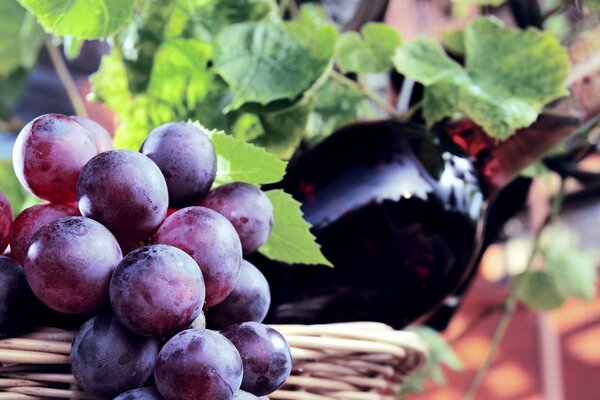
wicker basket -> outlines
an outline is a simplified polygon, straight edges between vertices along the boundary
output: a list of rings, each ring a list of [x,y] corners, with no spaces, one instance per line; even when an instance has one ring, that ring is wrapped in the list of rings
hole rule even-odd
[[[287,338],[292,350],[293,372],[283,388],[268,397],[274,400],[389,400],[394,399],[400,385],[411,372],[426,361],[426,345],[412,332],[396,331],[384,324],[365,322],[352,323],[321,325],[279,325],[273,326]],[[41,328],[20,337],[0,340],[0,399],[100,399],[78,389],[74,378],[69,371],[69,355],[74,333],[54,328]]]

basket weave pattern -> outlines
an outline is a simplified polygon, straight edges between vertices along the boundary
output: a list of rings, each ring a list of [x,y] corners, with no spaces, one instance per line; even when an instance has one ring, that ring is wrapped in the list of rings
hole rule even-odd
[[[426,362],[427,346],[412,332],[396,331],[384,324],[365,322],[322,325],[278,325],[272,326],[286,337],[291,347],[294,371],[282,389],[268,396],[275,400],[392,400],[400,385],[412,371]],[[70,359],[69,355],[74,333],[54,328],[40,328],[20,337],[0,340],[0,398],[13,400],[58,398],[65,399],[102,399],[81,391],[69,369]]]

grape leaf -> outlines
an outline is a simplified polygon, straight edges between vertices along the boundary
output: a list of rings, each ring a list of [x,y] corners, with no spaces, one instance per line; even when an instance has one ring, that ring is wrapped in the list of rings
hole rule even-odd
[[[260,253],[274,260],[292,264],[318,264],[332,266],[330,262],[322,255],[320,248],[310,230],[310,225],[303,218],[299,203],[290,195],[281,190],[270,190],[266,192],[273,205],[274,211],[274,221],[273,230],[266,244],[259,249]]]
[[[276,11],[278,8],[276,4],[273,0],[206,0],[199,6],[186,8],[191,10],[196,27],[201,26],[204,30],[200,36],[204,38],[212,38],[223,28],[229,25],[242,22],[255,21],[260,21]]]
[[[558,308],[563,304],[565,298],[560,292],[556,284],[554,277],[548,271],[531,271],[520,275],[516,278],[523,281],[519,283],[520,289],[518,295],[521,301],[531,308],[537,310],[546,311]]]
[[[133,14],[135,0],[19,0],[20,3],[32,13],[46,30],[57,35],[70,35],[83,39],[98,39],[105,38],[123,25]]]
[[[528,126],[535,121],[543,106],[550,101],[567,94],[565,83],[569,66],[568,59],[564,50],[552,35],[532,28],[522,31],[511,30],[494,18],[480,18],[469,24],[464,31],[466,62],[465,68],[449,58],[438,43],[430,39],[418,39],[400,47],[394,58],[394,64],[400,72],[426,85],[423,114],[428,124],[432,124],[445,117],[450,117],[458,113],[464,113],[484,129],[488,135],[505,140],[519,128]]]
[[[306,101],[297,104],[285,109],[260,114],[260,120],[264,130],[264,134],[253,141],[258,145],[264,147],[269,151],[276,154],[282,158],[286,159],[291,157],[294,151],[306,133],[306,127],[312,106],[312,102]]]
[[[427,326],[413,326],[406,329],[413,332],[426,342],[429,350],[429,356],[428,363],[415,375],[411,377],[405,386],[404,384],[402,393],[414,392],[418,392],[422,391],[426,380],[431,377],[437,385],[446,385],[446,379],[442,367],[444,365],[454,371],[463,371],[464,365],[452,348],[440,333]]]
[[[273,154],[266,152],[264,149],[245,142],[238,139],[221,131],[213,130],[208,130],[196,122],[209,135],[217,153],[217,176],[215,182],[221,184],[232,182],[243,182],[251,184],[259,185],[277,182],[281,180],[284,176],[287,163],[279,159]]]
[[[568,249],[561,246],[550,246],[544,249],[543,253],[546,264],[546,271],[551,275],[560,294],[565,297],[572,297],[584,300],[590,300],[594,298],[596,294],[596,282],[597,274],[596,263],[593,257],[581,250]]]
[[[260,22],[250,22],[231,25],[223,29],[216,38],[214,60],[215,69],[228,84],[233,92],[233,101],[229,109],[234,110],[246,103],[256,103],[264,105],[277,100],[295,99],[316,82],[326,68],[329,57],[323,56],[334,46],[335,36],[328,30],[321,30],[314,33],[314,41],[321,49],[320,53],[301,41],[287,29],[285,24],[272,20]]]
[[[464,30],[454,30],[456,31],[442,32],[441,35],[441,41],[444,47],[449,51],[457,55],[464,55],[465,51],[464,42]]]
[[[208,69],[208,63],[212,55],[212,46],[207,43],[193,39],[174,39],[163,44],[156,53],[148,87],[148,93],[153,97],[169,103],[175,107],[179,106],[185,110],[194,108],[198,102],[207,95],[211,78],[211,74]]]
[[[401,39],[397,31],[393,28],[387,25],[380,23],[368,23],[361,29],[361,35],[355,32],[348,32],[343,34],[340,38],[337,50],[337,63],[343,72],[350,72],[367,73],[384,72],[390,69],[392,65],[392,58],[395,51],[401,43]]]
[[[314,107],[309,115],[306,134],[308,142],[315,142],[327,136],[340,127],[367,117],[367,105],[363,96],[360,92],[353,91],[333,80],[329,80],[320,88],[314,93]]]
[[[43,41],[44,33],[41,27],[36,23],[34,18],[20,5],[15,0],[9,0],[5,1],[0,1],[0,16],[2,16],[2,22],[0,25],[0,78],[10,74],[20,67],[31,68],[37,59],[38,53]]]

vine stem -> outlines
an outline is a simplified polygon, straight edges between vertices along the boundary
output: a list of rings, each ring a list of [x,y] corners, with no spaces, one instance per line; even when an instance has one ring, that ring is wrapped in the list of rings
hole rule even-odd
[[[331,69],[330,76],[339,83],[351,89],[361,93],[376,104],[391,116],[396,119],[404,121],[408,119],[406,115],[397,111],[391,104],[367,87],[348,78],[342,74],[334,70]]]
[[[497,351],[503,339],[515,310],[518,303],[519,295],[524,281],[523,277],[527,275],[531,270],[536,255],[540,250],[540,243],[541,235],[545,228],[552,223],[560,211],[565,195],[565,180],[563,178],[557,195],[553,198],[551,208],[543,224],[537,231],[534,237],[533,247],[528,259],[525,270],[522,274],[522,278],[516,281],[510,294],[504,305],[503,313],[494,333],[489,350],[484,361],[478,369],[464,397],[464,400],[473,400],[486,374]]]
[[[50,36],[46,36],[45,41],[45,46],[47,50],[53,66],[62,84],[66,91],[70,101],[75,111],[76,115],[83,117],[87,117],[88,115],[85,107],[84,102],[68,69],[65,62],[58,49],[51,40]]]

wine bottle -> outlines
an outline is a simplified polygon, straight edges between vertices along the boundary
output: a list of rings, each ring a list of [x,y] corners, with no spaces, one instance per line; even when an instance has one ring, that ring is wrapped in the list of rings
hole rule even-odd
[[[521,207],[527,185],[520,181],[518,193],[502,198],[503,189],[525,167],[574,130],[577,120],[546,115],[530,128],[519,132],[505,142],[496,142],[469,120],[461,120],[436,133],[429,132],[420,125],[390,121],[366,122],[344,127],[291,162],[285,178],[279,185],[301,202],[305,218],[309,221],[326,257],[333,263],[334,267],[278,264],[256,254],[252,260],[263,272],[271,284],[272,304],[268,322],[313,324],[363,320],[380,321],[397,328],[430,316],[458,289],[464,290],[474,271],[484,246],[498,229],[498,222]],[[486,221],[496,221],[487,227]]]

